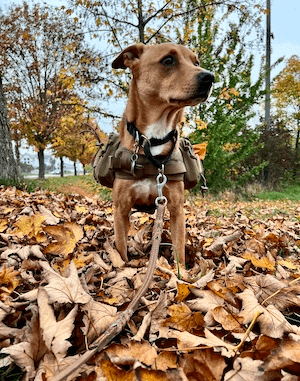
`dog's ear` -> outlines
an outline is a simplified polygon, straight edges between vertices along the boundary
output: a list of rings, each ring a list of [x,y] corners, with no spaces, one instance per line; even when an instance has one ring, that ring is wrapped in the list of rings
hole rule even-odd
[[[127,67],[132,68],[134,61],[138,60],[143,53],[145,49],[145,45],[141,43],[127,47],[113,62],[111,66],[115,69],[126,69]]]

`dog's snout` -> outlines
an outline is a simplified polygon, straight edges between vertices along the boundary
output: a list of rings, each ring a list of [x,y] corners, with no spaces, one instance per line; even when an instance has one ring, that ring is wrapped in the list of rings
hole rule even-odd
[[[214,81],[214,76],[211,72],[207,71],[202,71],[198,73],[196,78],[197,82],[197,97],[203,98],[205,100],[209,97],[212,87],[212,85]]]
[[[203,71],[198,74],[197,78],[199,82],[204,84],[211,85],[214,81],[214,76],[211,72],[207,71]]]

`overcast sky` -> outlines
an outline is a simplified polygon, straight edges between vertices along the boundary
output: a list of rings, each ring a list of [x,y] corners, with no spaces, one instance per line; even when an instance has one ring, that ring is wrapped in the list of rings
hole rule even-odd
[[[273,63],[279,58],[283,56],[286,58],[296,55],[300,56],[300,0],[271,0],[271,28],[274,38],[271,42],[272,48],[272,54],[271,59]],[[0,0],[0,6],[2,9],[7,5],[14,3],[20,4],[23,0]],[[66,4],[66,0],[45,0],[46,3],[59,6]],[[277,74],[284,66],[284,62],[275,70],[274,74]],[[33,2],[39,2],[38,0]]]
[[[271,42],[272,53],[271,58],[271,63],[276,62],[279,58],[284,56],[287,59],[294,55],[300,56],[300,0],[271,0],[271,31],[274,37]],[[40,1],[34,0],[34,2],[44,2],[56,6],[60,6],[66,4],[67,0],[50,0]],[[23,0],[0,0],[0,6],[2,9],[13,3],[19,4],[23,2]],[[254,80],[258,76],[261,59],[260,60],[260,55],[256,55],[256,64],[253,75]],[[285,62],[283,62],[277,66],[271,74],[273,77],[279,73],[285,66]],[[121,116],[122,111],[120,111]]]

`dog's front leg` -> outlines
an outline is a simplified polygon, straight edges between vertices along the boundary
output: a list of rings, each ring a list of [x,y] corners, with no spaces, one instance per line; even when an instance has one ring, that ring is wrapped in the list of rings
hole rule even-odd
[[[175,249],[174,252],[174,256],[178,255],[178,258],[180,265],[185,266],[185,225],[184,202],[184,187],[183,182],[175,182],[168,188],[170,188],[168,196],[168,207],[170,214],[170,226],[172,241]]]
[[[129,214],[132,207],[132,203],[129,190],[130,188],[130,184],[126,183],[126,180],[115,179],[113,189],[114,211],[114,230],[116,247],[122,258],[126,262],[128,261],[127,250],[127,242],[129,226]]]

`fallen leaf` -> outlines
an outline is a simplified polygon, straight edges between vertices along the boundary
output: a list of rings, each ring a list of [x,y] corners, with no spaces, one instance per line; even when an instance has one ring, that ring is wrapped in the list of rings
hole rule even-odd
[[[58,361],[65,357],[68,349],[72,344],[66,340],[70,337],[74,327],[74,322],[77,311],[78,306],[76,305],[68,314],[63,320],[57,321],[56,320],[53,309],[49,303],[49,298],[47,293],[44,289],[40,288],[38,294],[37,300],[39,309],[40,320],[40,324],[43,331],[43,338],[48,349],[54,354]]]
[[[243,254],[242,257],[247,260],[250,260],[255,267],[269,269],[267,270],[275,271],[275,267],[273,263],[266,257],[258,258],[252,253],[247,252]]]
[[[20,273],[19,271],[15,271],[14,267],[8,267],[8,269],[5,265],[0,268],[0,295],[1,299],[5,298],[5,295],[10,295],[19,284],[20,280],[18,276]]]
[[[116,321],[117,313],[117,308],[103,303],[97,302],[91,299],[88,303],[83,306],[83,310],[86,312],[83,318],[83,322],[85,326],[82,329],[84,335],[88,337],[90,343],[92,341],[107,329],[112,323]]]
[[[262,368],[266,371],[271,371],[284,369],[293,373],[295,369],[298,369],[295,374],[300,375],[299,367],[300,359],[300,342],[297,342],[289,338],[285,338],[281,344],[275,349],[271,353],[268,357],[263,363]]]
[[[108,240],[104,243],[104,248],[107,252],[109,256],[110,261],[111,261],[113,266],[117,268],[120,268],[124,266],[125,264],[125,263],[121,257],[121,256],[117,250],[112,247]]]
[[[197,380],[214,381],[221,381],[223,374],[224,370],[227,366],[225,360],[220,353],[217,353],[211,348],[208,349],[196,350],[189,354],[185,354],[184,357],[182,366],[187,377],[191,376],[195,374]]]
[[[60,226],[45,226],[44,231],[53,237],[57,242],[51,243],[44,249],[44,254],[53,254],[66,256],[74,251],[76,245],[78,241],[82,239],[83,235],[82,228],[78,225],[74,223],[67,222]]]
[[[243,319],[239,317],[229,313],[223,308],[223,307],[219,306],[214,308],[211,312],[214,319],[221,324],[224,329],[231,332],[237,332],[242,333],[246,331],[242,325],[242,321]]]
[[[188,296],[190,293],[190,287],[195,287],[185,283],[179,283],[177,286],[178,291],[175,300],[176,302],[180,301],[184,301]]]
[[[59,223],[60,219],[54,216],[51,211],[44,206],[42,205],[38,205],[38,208],[40,213],[45,219],[44,221],[46,225],[56,225]]]
[[[46,240],[45,234],[43,232],[42,224],[43,224],[45,220],[44,216],[38,213],[35,214],[31,216],[21,216],[14,225],[16,226],[16,229],[11,233],[14,235],[23,236],[27,236],[30,238],[35,238],[38,243],[43,242],[47,241]]]
[[[192,312],[188,306],[184,303],[180,303],[169,306],[168,313],[172,316],[164,321],[163,325],[168,326],[181,331],[186,331],[190,332],[194,329],[197,330],[201,329],[204,325],[204,318],[201,312]]]
[[[263,362],[260,360],[254,360],[248,357],[244,358],[238,358],[234,361],[233,366],[233,370],[229,371],[225,375],[224,381],[252,381],[256,380],[267,381],[271,379],[267,377],[269,376],[264,376],[264,371],[260,371],[260,367]]]
[[[76,267],[73,261],[70,263],[69,267],[70,273],[68,277],[63,277],[50,267],[50,266],[47,262],[41,261],[40,263],[44,271],[45,278],[49,284],[45,288],[48,294],[51,303],[57,302],[60,303],[75,303],[86,304],[91,300],[91,296],[86,293],[82,287],[77,272]]]
[[[6,229],[8,225],[8,220],[6,219],[1,219],[0,222],[0,233],[4,232]]]
[[[239,316],[243,318],[243,324],[249,324],[257,313],[260,312],[262,313],[257,320],[259,324],[262,335],[263,334],[273,338],[281,338],[284,332],[295,332],[295,329],[288,322],[283,315],[277,308],[272,305],[270,305],[265,308],[258,303],[257,299],[252,290],[247,289],[241,293],[236,295],[243,301],[242,305],[243,307],[239,314]]]
[[[114,344],[109,347],[106,351],[106,353],[112,362],[117,365],[120,364],[133,364],[137,360],[145,365],[150,366],[154,363],[157,357],[157,352],[147,341],[139,342],[132,341],[125,345]]]

